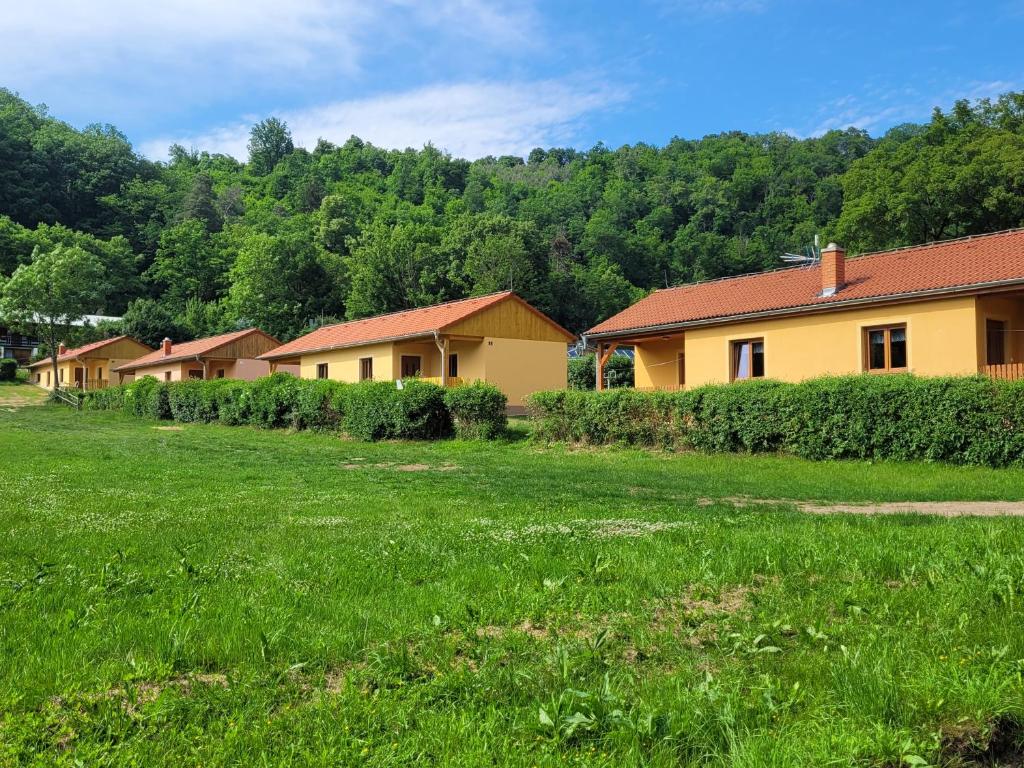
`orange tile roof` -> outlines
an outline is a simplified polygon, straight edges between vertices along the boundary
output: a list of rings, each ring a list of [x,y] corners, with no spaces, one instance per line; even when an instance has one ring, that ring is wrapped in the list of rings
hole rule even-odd
[[[132,337],[125,335],[121,335],[116,337],[105,339],[68,350],[65,353],[58,356],[58,362],[73,360],[83,355],[100,349],[108,345],[125,340],[137,341],[141,346],[146,346]],[[30,368],[42,365],[51,364],[51,359],[48,357],[31,364]]]
[[[277,340],[257,328],[251,328],[172,345],[170,353],[165,355],[161,348],[112,370],[124,372],[150,366],[192,358],[205,356],[223,346],[255,333],[261,334],[272,340],[276,344],[280,344]]]
[[[527,307],[564,332],[569,339],[574,337],[511,291],[505,291],[497,293],[465,299],[321,327],[263,355],[261,359],[281,359],[311,352],[431,335],[499,303],[509,299],[520,301]]]
[[[1024,283],[1024,228],[874,253],[848,259],[845,265],[845,286],[833,296],[822,297],[821,266],[798,267],[686,285],[657,291],[587,331],[585,335],[594,336],[700,322],[707,324],[765,312],[801,312],[841,306],[981,288],[988,285]]]

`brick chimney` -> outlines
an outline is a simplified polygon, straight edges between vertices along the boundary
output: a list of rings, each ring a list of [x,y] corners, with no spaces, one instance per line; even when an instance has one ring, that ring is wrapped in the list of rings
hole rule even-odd
[[[61,342],[58,347],[58,355],[63,355],[67,352],[67,348],[65,344]]]
[[[162,342],[162,352],[164,356],[171,355],[172,342],[170,338],[164,338]]]
[[[834,243],[829,243],[821,252],[822,297],[832,296],[839,292],[845,285],[845,264],[846,254],[845,250]]]

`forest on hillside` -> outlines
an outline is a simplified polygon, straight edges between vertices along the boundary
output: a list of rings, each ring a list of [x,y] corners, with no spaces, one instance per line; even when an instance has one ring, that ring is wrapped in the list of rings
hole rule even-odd
[[[178,341],[255,324],[285,341],[321,324],[511,288],[571,330],[582,331],[658,287],[777,267],[784,251],[802,251],[818,233],[856,253],[1024,225],[1024,92],[936,110],[928,123],[900,125],[877,139],[853,128],[807,139],[736,131],[653,146],[534,149],[527,157],[455,158],[433,147],[386,151],[354,136],[340,146],[321,140],[314,148],[295,147],[286,125],[271,117],[253,127],[247,161],[175,145],[167,162],[145,160],[113,125],[91,125],[79,131],[7,90],[0,89],[0,283],[35,253],[72,245],[95,255],[106,275],[97,314],[124,315],[123,328],[100,328],[91,333],[128,332],[153,345],[168,334]]]

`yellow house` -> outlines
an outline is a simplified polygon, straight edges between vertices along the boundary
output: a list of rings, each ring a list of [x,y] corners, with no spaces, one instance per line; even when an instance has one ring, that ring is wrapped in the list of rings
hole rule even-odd
[[[56,385],[66,388],[91,389],[104,388],[113,383],[120,383],[120,378],[112,371],[120,365],[152,351],[150,347],[129,336],[119,336],[68,350],[63,343],[58,349]],[[46,358],[30,365],[30,376],[33,383],[49,389],[54,387],[52,359]]]
[[[477,380],[493,383],[505,393],[511,410],[522,409],[527,394],[541,390],[567,387],[567,344],[576,337],[512,292],[508,291],[323,327],[260,356],[273,364],[298,364],[301,377],[356,382],[364,380],[392,380],[420,376],[446,386]]]
[[[119,375],[149,376],[165,381],[178,381],[188,379],[228,378],[250,380],[270,374],[270,365],[257,357],[279,346],[279,341],[256,327],[177,344],[165,338],[160,349],[125,363],[114,369]]]
[[[598,347],[598,382],[603,385],[603,364],[618,345],[634,347],[636,388],[673,389],[762,377],[794,382],[823,375],[906,372],[922,375],[987,375],[999,378],[1024,378],[1024,229],[1020,229],[847,258],[843,250],[832,243],[821,253],[820,263],[660,290],[584,333],[584,339]]]

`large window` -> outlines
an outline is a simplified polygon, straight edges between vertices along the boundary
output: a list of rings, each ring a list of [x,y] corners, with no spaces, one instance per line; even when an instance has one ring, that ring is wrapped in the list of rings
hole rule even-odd
[[[402,355],[400,359],[401,378],[411,378],[421,374],[422,365],[420,356],[406,355]]]
[[[905,324],[883,327],[865,329],[865,369],[870,372],[898,372],[907,370],[907,332]]]
[[[1001,365],[1006,362],[1005,349],[1006,327],[1006,323],[1002,321],[988,319],[986,322],[986,339],[987,365]]]
[[[457,378],[459,375],[458,358],[458,354],[449,354],[448,359],[448,378]]]
[[[741,380],[765,376],[764,343],[763,339],[751,339],[732,342],[732,367],[731,376],[732,380]]]
[[[360,375],[360,381],[373,380],[373,357],[368,357],[359,359]]]
[[[328,363],[321,363],[317,364],[316,373],[317,379],[328,379]]]
[[[203,379],[203,371],[199,369],[190,369],[188,372],[188,379],[199,380]]]

